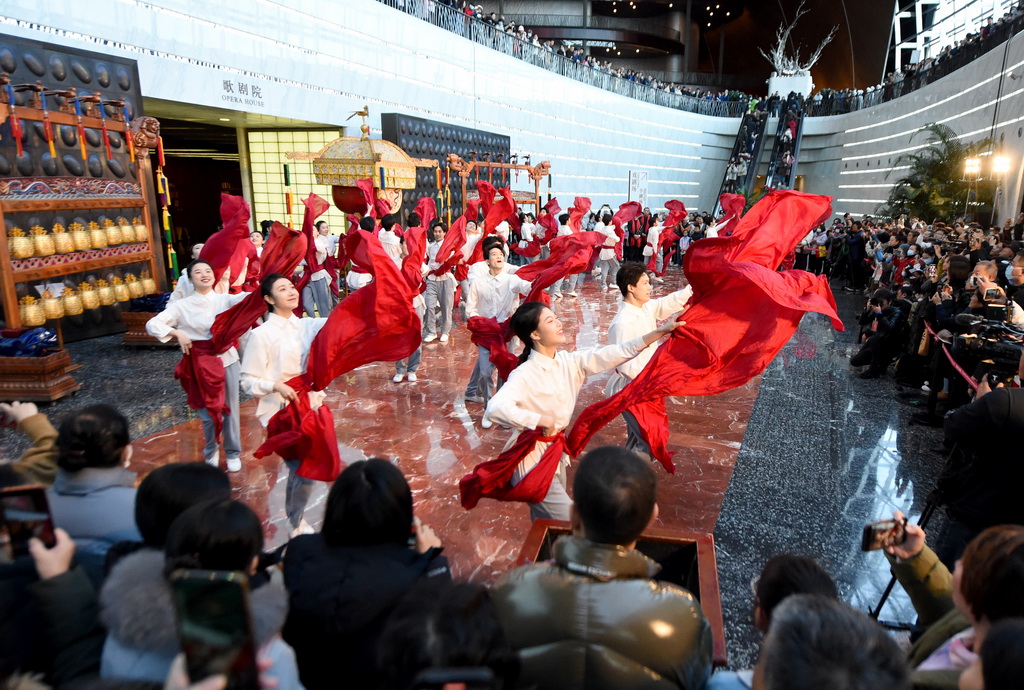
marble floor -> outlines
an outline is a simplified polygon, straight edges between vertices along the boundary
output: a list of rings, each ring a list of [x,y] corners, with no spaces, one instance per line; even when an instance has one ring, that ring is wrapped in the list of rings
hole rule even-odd
[[[846,361],[853,347],[853,332],[834,334],[825,318],[808,315],[796,336],[762,376],[735,390],[705,398],[680,398],[668,404],[677,474],[659,474],[660,526],[715,532],[730,665],[739,668],[751,665],[759,639],[749,620],[750,582],[768,557],[780,551],[795,551],[817,557],[839,581],[843,596],[862,609],[872,605],[889,578],[882,557],[858,551],[860,526],[900,508],[917,513],[942,460],[926,449],[938,444],[937,431],[907,429],[908,410],[894,401],[894,387],[889,381],[864,381],[851,377]],[[344,462],[373,457],[391,458],[405,473],[413,490],[417,514],[437,531],[458,576],[477,581],[489,581],[512,565],[529,524],[526,506],[485,500],[469,514],[459,505],[457,482],[475,463],[497,456],[511,432],[498,426],[485,431],[478,426],[482,407],[461,399],[476,354],[464,327],[455,327],[450,342],[425,344],[418,382],[393,384],[391,363],[370,364],[341,377],[327,389]],[[114,403],[129,416],[136,448],[132,470],[143,473],[166,462],[199,460],[200,429],[171,373],[179,355],[173,350],[126,350],[117,336],[69,345],[82,389],[76,396],[50,405],[45,411],[56,421],[69,409],[96,402]],[[244,470],[231,476],[236,492],[263,517],[269,545],[283,544],[289,534],[284,514],[285,469],[276,456],[256,461],[251,454],[263,438],[250,400],[241,405]],[[564,322],[569,346],[580,348],[601,344],[617,306],[616,292],[602,292],[588,279],[577,298],[556,302],[555,311]],[[16,457],[26,444],[11,430],[0,430],[0,457]],[[617,419],[594,438],[593,445],[622,442],[625,426]],[[844,321],[852,326],[864,298],[837,295]],[[591,378],[580,395],[580,407],[600,399],[606,376]],[[306,514],[312,525],[320,524],[327,486],[319,485]],[[908,620],[906,597],[897,596],[882,617]],[[671,270],[656,295],[682,285],[680,272]]]

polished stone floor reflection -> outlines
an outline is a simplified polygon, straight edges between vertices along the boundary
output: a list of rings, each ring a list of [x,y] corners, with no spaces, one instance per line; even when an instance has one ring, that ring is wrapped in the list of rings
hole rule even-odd
[[[862,554],[858,547],[862,524],[888,515],[895,507],[919,515],[942,459],[928,450],[939,443],[938,431],[906,427],[910,410],[894,402],[894,386],[887,380],[862,381],[851,376],[847,362],[853,347],[854,323],[864,298],[837,294],[842,316],[852,330],[836,335],[825,318],[807,315],[795,337],[763,375],[742,387],[713,397],[676,399],[668,407],[677,474],[659,473],[660,526],[715,532],[730,665],[739,668],[752,665],[760,639],[750,623],[750,580],[773,553],[793,551],[817,557],[839,581],[843,597],[863,610],[873,605],[889,578],[884,559],[877,553]],[[458,577],[488,582],[511,565],[529,525],[527,506],[485,500],[468,514],[458,502],[457,482],[475,463],[497,456],[511,432],[498,426],[485,431],[478,426],[482,407],[461,399],[476,354],[464,327],[456,326],[448,343],[425,344],[418,382],[393,384],[393,364],[370,364],[344,376],[329,386],[327,402],[333,409],[344,462],[377,456],[392,459],[406,474],[414,493],[417,514],[441,536]],[[124,350],[119,336],[72,344],[69,349],[78,364],[81,393],[45,408],[56,423],[67,410],[95,402],[114,403],[129,416],[136,448],[131,468],[141,474],[164,463],[199,460],[200,428],[171,373],[179,355],[173,350]],[[284,514],[285,468],[276,456],[256,461],[251,455],[263,437],[251,400],[242,403],[244,468],[231,477],[239,497],[249,503],[264,521],[269,546],[286,542],[289,531]],[[589,278],[577,299],[567,298],[553,307],[565,325],[569,348],[603,345],[608,326],[617,308],[617,293],[602,291]],[[306,515],[313,526],[320,524],[328,486],[317,485]],[[26,444],[15,432],[0,430],[1,456],[16,457]],[[602,397],[605,375],[592,378],[581,392],[578,410]],[[593,446],[623,442],[625,425],[618,419],[596,436]],[[912,615],[906,597],[898,593],[882,618],[908,621]],[[681,273],[672,270],[655,294],[664,294],[682,284]]]

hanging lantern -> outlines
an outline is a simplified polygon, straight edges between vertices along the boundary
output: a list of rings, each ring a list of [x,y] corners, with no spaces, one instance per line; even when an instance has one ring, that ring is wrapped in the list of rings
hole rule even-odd
[[[46,319],[58,319],[64,317],[64,307],[62,298],[52,296],[51,290],[44,290],[42,294],[41,303],[43,312]]]
[[[107,247],[107,236],[106,231],[102,228],[94,220],[88,223],[90,242],[93,249],[102,249]]]
[[[82,300],[74,289],[66,286],[63,293],[63,307],[65,315],[74,316],[81,314],[83,310]]]
[[[22,324],[24,326],[33,327],[45,324],[46,318],[42,306],[37,299],[31,296],[26,296],[21,299],[19,308]]]
[[[85,251],[92,248],[91,238],[90,234],[81,223],[74,222],[69,225],[70,233],[75,251]]]
[[[83,307],[86,309],[97,309],[100,305],[99,294],[90,283],[84,282],[79,285],[79,293]]]
[[[26,236],[24,231],[18,227],[14,227],[8,234],[9,252],[12,259],[23,259],[32,257],[34,253],[34,246],[32,238]]]
[[[119,226],[116,225],[112,219],[108,218],[104,220],[104,228],[108,246],[115,246],[123,243],[122,233]]]
[[[61,254],[66,254],[73,253],[75,249],[73,241],[71,237],[66,231],[65,227],[60,223],[55,223],[52,229],[52,237],[56,253]]]

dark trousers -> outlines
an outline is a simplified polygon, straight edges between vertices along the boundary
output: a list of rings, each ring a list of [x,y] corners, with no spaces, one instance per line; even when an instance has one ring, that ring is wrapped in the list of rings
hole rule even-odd
[[[861,366],[870,365],[873,370],[884,371],[894,358],[895,348],[890,338],[876,334],[869,337],[860,350],[850,358],[851,366]],[[894,344],[898,347],[898,343]]]

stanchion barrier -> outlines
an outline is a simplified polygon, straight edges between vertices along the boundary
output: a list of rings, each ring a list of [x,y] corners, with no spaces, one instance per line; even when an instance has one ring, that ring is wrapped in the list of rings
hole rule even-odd
[[[977,390],[979,383],[963,369],[956,361],[947,345],[943,341],[939,339],[936,333],[926,321],[925,328],[936,343],[941,346],[945,355],[956,372],[961,375],[972,389]]]

